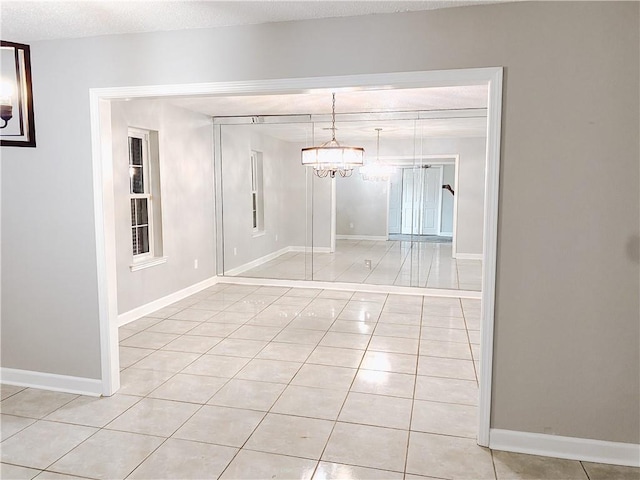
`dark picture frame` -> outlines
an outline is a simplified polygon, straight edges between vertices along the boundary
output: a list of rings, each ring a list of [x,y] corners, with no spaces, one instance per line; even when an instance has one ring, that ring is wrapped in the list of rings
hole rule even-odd
[[[2,76],[0,88],[0,102],[2,111],[0,115],[0,146],[29,147],[36,147],[36,141],[33,102],[30,51],[29,45],[22,44],[0,40],[1,65],[0,72]]]

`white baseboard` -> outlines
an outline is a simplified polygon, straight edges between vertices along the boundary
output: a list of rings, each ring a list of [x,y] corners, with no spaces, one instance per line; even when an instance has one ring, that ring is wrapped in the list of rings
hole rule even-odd
[[[153,312],[185,298],[204,289],[214,285],[219,282],[219,277],[214,276],[205,280],[168,295],[118,315],[118,327],[120,327],[145,316]]]
[[[388,236],[383,236],[361,235],[336,235],[336,239],[339,240],[363,240],[380,241],[384,241],[388,240]]]
[[[437,235],[441,237],[445,237],[452,238],[453,236],[453,232],[441,232]]]
[[[280,249],[229,270],[225,272],[225,276],[237,276],[249,270],[257,267],[277,258],[282,255],[291,252],[326,253],[333,253],[330,247],[319,247],[291,246],[287,246]]]
[[[535,455],[609,464],[640,467],[640,444],[634,444],[542,434],[496,429],[491,429],[489,445],[491,449]]]
[[[101,380],[81,377],[77,377],[41,372],[14,369],[2,367],[0,370],[0,382],[4,384],[41,389],[93,396],[101,396],[103,388]]]
[[[483,255],[481,254],[461,253],[457,253],[452,257],[458,260],[483,260]]]
[[[282,255],[291,251],[297,251],[291,249],[295,247],[285,247],[281,249],[251,261],[229,270],[225,272],[225,276],[235,276],[240,274],[248,270],[255,268],[276,258]]]

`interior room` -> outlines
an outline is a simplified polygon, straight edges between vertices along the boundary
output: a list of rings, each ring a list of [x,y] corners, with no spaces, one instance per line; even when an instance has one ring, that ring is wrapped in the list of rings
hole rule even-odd
[[[1,238],[0,473],[1,478],[426,479],[637,479],[640,466],[640,265],[640,109],[640,9],[635,2],[278,2],[170,2],[149,4],[101,2],[2,3],[2,29],[4,54],[22,44],[14,74],[19,95],[2,97],[0,185]],[[20,125],[28,141],[6,140]]]
[[[216,199],[221,205],[222,255],[218,273],[227,276],[349,282],[480,291],[481,287],[482,240],[487,95],[486,85],[460,87],[344,92],[338,95],[337,133],[342,143],[365,146],[367,166],[376,165],[390,170],[380,178],[367,178],[365,170],[355,169],[350,176],[324,180],[300,164],[300,149],[328,139],[330,98],[327,93],[263,97],[208,98],[168,100],[174,105],[213,116],[222,187]],[[459,177],[462,189],[458,189],[459,203],[454,197]],[[256,192],[248,180],[255,179]]]

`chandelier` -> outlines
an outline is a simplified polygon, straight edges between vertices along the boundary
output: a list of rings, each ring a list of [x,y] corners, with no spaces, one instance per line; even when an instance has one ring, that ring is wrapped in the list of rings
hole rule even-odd
[[[321,178],[326,177],[334,178],[337,172],[341,177],[347,177],[351,175],[354,167],[364,165],[364,149],[361,147],[351,147],[341,145],[336,139],[335,114],[335,92],[332,95],[332,139],[320,146],[314,147],[303,148],[301,152],[302,165],[307,166],[312,166],[316,175]]]
[[[376,163],[370,163],[360,168],[360,173],[364,181],[388,181],[394,169],[392,166],[386,165],[380,162],[379,153],[380,155],[380,134],[381,128],[376,128],[377,134],[377,144]]]

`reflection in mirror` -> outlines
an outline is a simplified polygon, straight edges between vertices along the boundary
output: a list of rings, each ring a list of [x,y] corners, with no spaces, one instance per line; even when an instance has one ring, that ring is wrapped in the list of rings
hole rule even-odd
[[[235,276],[469,290],[481,290],[484,180],[486,117],[458,119],[423,119],[412,118],[336,120],[340,138],[365,148],[367,158],[391,167],[388,177],[381,181],[360,174],[356,169],[351,177],[319,178],[300,163],[300,149],[325,139],[330,123],[325,121],[294,122],[268,117],[256,124],[221,124],[220,145],[221,153],[224,275]],[[385,134],[378,143],[379,128]]]
[[[303,125],[286,125],[286,130],[296,130],[299,138],[293,142],[278,138],[279,125],[249,125],[222,125],[220,134],[222,185],[223,266],[225,275],[302,280],[311,280],[310,257],[310,235],[307,231],[308,218],[307,205],[309,194],[307,186],[309,174],[299,162],[300,148],[310,141],[311,129]]]

